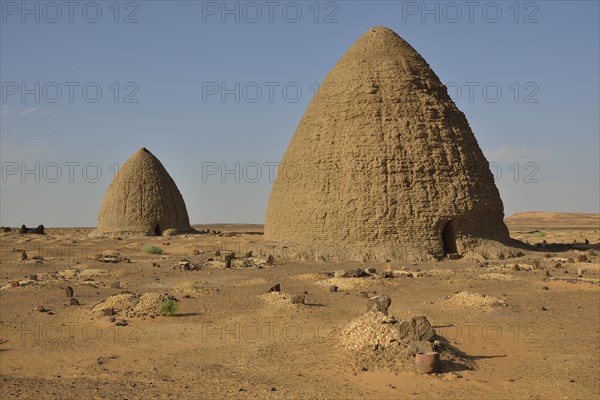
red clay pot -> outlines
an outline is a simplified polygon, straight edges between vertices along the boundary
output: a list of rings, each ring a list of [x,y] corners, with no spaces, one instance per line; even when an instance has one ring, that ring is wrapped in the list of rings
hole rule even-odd
[[[428,352],[426,353],[417,353],[415,356],[415,364],[418,371],[423,373],[427,373],[427,374],[435,372],[439,370],[439,352]]]

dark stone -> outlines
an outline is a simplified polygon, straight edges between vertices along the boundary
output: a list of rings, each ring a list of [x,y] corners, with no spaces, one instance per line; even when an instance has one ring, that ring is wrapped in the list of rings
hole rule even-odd
[[[394,276],[393,271],[387,271],[383,270],[379,272],[379,275],[383,278],[393,278]]]
[[[247,252],[246,251],[245,257],[248,258],[252,257],[253,256],[253,252],[251,251]]]
[[[543,285],[542,290],[549,290],[549,287],[548,286],[544,286]]]
[[[363,269],[358,268],[355,270],[350,270],[346,271],[346,275],[347,277],[358,278],[364,277],[368,275]]]
[[[383,312],[381,313],[387,314],[389,308],[391,304],[391,298],[385,294],[369,298],[367,304],[367,312],[374,311]]]
[[[279,292],[281,291],[280,284],[278,283],[276,284],[270,288],[268,292],[270,293],[273,292]]]
[[[28,255],[27,255],[26,251],[22,251],[21,256],[21,260],[24,261],[28,259]]]
[[[116,318],[114,317],[110,317],[109,320],[110,323],[114,323],[116,320]]]
[[[232,258],[226,257],[225,260],[225,268],[231,268],[232,264]]]
[[[306,295],[302,294],[298,295],[294,295],[291,300],[292,304],[305,304],[306,300]]]
[[[45,229],[43,225],[38,225],[38,227],[28,230],[32,233],[37,234],[43,234],[45,233]]]
[[[115,314],[115,312],[114,308],[107,308],[102,311],[104,316],[111,316]]]
[[[80,304],[78,300],[79,299],[73,298],[71,298],[70,301],[70,305],[73,306],[79,306]]]
[[[74,291],[72,287],[68,286],[67,286],[65,290],[66,295],[68,298],[72,298],[74,294]]]
[[[29,274],[28,279],[33,281],[37,281],[38,279],[37,275],[33,274],[34,275],[30,275]]]
[[[331,287],[330,285],[329,291],[332,292],[336,292],[338,291],[338,287],[334,285],[332,285]]]
[[[121,326],[122,327],[127,326],[127,324],[128,324],[126,320],[120,320],[122,321],[118,321],[116,324],[117,326]]]
[[[423,340],[425,341],[411,341],[407,347],[407,351],[408,353],[413,355],[419,353],[425,353],[432,352],[433,350],[433,343],[429,341]]]
[[[119,281],[115,281],[110,284],[110,288],[117,289],[121,289],[121,282]]]
[[[436,338],[436,333],[435,331],[425,316],[415,316],[409,321],[401,321],[398,325],[397,331],[399,341],[428,341],[433,342]]]

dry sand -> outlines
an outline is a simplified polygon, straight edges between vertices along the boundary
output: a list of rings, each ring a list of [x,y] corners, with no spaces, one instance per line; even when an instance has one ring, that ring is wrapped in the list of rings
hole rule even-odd
[[[2,252],[0,282],[0,382],[3,398],[42,399],[254,398],[263,399],[352,398],[381,399],[482,398],[491,399],[520,398],[598,398],[600,301],[599,241],[597,228],[552,229],[553,241],[567,243],[587,238],[595,250],[571,250],[549,254],[542,248],[515,260],[490,261],[486,264],[466,259],[438,262],[393,262],[394,269],[422,270],[423,276],[411,278],[338,278],[344,288],[336,293],[328,291],[332,281],[321,273],[341,269],[382,268],[384,263],[336,262],[321,263],[288,261],[276,257],[276,266],[239,268],[203,267],[197,272],[170,269],[183,258],[200,265],[218,249],[242,255],[249,242],[262,243],[261,226],[211,225],[211,229],[240,232],[240,236],[198,235],[119,240],[88,237],[89,229],[48,229],[45,236],[0,233]],[[349,325],[360,322],[368,300],[359,292],[386,293],[392,298],[390,313],[401,319],[424,314],[451,349],[442,354],[444,373],[430,376],[418,374],[404,354],[349,351],[344,344],[361,336],[348,337]],[[128,311],[116,316],[129,324],[120,328],[92,307],[117,294]],[[179,308],[175,317],[142,318],[167,294],[177,296]],[[87,247],[118,251],[131,262],[102,263],[82,250]],[[529,243],[543,243],[534,227],[518,231]],[[164,248],[164,255],[143,254],[139,249],[141,244],[151,244]],[[289,305],[289,297],[306,291],[310,305]],[[81,306],[70,306],[64,287],[71,286]],[[509,306],[481,307],[479,303],[496,299]],[[539,267],[512,271],[511,264],[533,265],[539,259]],[[277,282],[285,294],[264,295]],[[20,262],[20,250],[26,250],[30,259]],[[570,262],[584,253],[589,262]],[[144,303],[131,298],[147,292]],[[585,269],[583,279],[577,278],[578,269]],[[403,366],[401,370],[387,369],[392,364]],[[33,310],[42,305],[52,313]],[[20,281],[24,286],[13,287],[12,281]],[[195,248],[205,254],[190,255]],[[32,255],[41,255],[43,260],[32,260]],[[118,280],[124,289],[112,287]]]

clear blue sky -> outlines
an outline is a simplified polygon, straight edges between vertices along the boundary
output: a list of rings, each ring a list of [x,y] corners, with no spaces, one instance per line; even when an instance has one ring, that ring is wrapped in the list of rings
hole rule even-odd
[[[70,10],[60,2],[11,2],[2,0],[0,66],[2,86],[1,119],[1,155],[3,178],[0,199],[0,225],[95,226],[102,197],[111,180],[115,163],[121,164],[140,147],[146,146],[162,161],[184,195],[192,223],[221,222],[263,223],[270,188],[269,163],[278,163],[319,82],[355,40],[373,25],[385,25],[396,31],[424,56],[466,115],[485,154],[496,170],[506,215],[523,211],[599,212],[600,195],[599,56],[599,1],[476,2],[472,10],[460,2],[424,2],[368,1],[308,2],[238,2],[154,1],[120,2],[117,15],[114,1],[79,2]],[[234,94],[210,94],[223,83],[234,91],[239,82],[239,104]],[[240,183],[234,174],[211,174],[215,167],[233,170],[239,162]],[[39,184],[34,172],[21,177],[22,167],[34,170],[39,162]],[[261,166],[262,177],[256,179],[257,165]],[[103,95],[94,103],[97,88]],[[269,99],[269,85],[273,87],[273,99]],[[98,166],[103,176],[95,178]],[[469,85],[475,87],[470,100]]]

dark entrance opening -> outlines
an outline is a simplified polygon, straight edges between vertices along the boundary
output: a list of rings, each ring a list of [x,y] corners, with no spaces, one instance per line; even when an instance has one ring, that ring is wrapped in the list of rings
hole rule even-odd
[[[445,225],[442,234],[442,238],[444,250],[444,253],[447,254],[457,253],[456,240],[456,235],[454,223],[451,219]]]
[[[157,224],[154,230],[155,235],[157,236],[161,236],[162,234],[162,232],[159,224]]]

